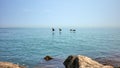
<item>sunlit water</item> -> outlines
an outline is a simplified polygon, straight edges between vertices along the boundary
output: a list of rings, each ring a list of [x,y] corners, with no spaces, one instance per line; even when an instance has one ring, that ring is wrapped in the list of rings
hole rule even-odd
[[[54,56],[52,57],[63,59],[67,58],[68,55],[83,55],[88,56],[92,58],[108,57],[113,56],[120,56],[120,30],[118,29],[80,29],[76,29],[76,31],[74,32],[68,30],[70,29],[63,29],[60,33],[57,28],[53,33],[50,28],[29,28],[9,28],[7,29],[0,29],[0,61],[7,61],[20,64],[23,65],[29,66],[29,68],[35,66],[41,62],[43,57],[44,57],[47,55]]]

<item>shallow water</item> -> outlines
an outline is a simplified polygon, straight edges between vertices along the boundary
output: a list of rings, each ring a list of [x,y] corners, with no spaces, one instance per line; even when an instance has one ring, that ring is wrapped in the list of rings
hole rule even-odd
[[[19,63],[19,64],[28,66],[30,68],[37,66],[42,60],[43,57],[47,55],[50,55],[56,58],[64,59],[69,55],[83,55],[88,56],[92,58],[110,57],[115,56],[120,56],[120,51],[119,53],[120,47],[120,30],[118,29],[75,29],[78,31],[74,32],[70,32],[69,29],[63,29],[61,33],[57,30],[54,31],[56,32],[52,32],[50,28],[6,28],[6,29],[1,28],[0,31],[0,61],[7,61],[15,63]]]

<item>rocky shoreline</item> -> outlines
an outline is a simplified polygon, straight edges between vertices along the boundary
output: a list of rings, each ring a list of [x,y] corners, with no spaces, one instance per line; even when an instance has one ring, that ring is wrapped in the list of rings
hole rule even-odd
[[[33,67],[36,68],[120,68],[120,62],[109,60],[102,59],[98,58],[94,60],[88,57],[80,55],[74,56],[71,55],[67,57],[66,60],[57,59],[50,56],[48,56],[44,57],[44,61],[39,64],[40,65]],[[10,62],[0,62],[0,68],[27,68],[27,67],[16,64],[14,64]]]
[[[0,68],[25,68],[27,67],[23,66],[17,64],[14,64],[10,62],[0,62]]]

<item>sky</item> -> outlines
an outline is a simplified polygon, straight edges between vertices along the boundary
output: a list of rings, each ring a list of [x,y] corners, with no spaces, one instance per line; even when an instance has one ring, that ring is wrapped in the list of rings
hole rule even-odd
[[[81,27],[79,28],[86,27],[120,27],[120,0],[0,0],[0,28],[17,27]]]

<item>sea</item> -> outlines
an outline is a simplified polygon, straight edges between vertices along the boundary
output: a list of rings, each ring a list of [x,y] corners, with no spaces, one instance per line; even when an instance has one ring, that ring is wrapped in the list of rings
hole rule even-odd
[[[76,28],[76,31],[70,31],[70,28],[62,28],[62,32],[61,30],[60,32],[58,28],[55,28],[55,31],[52,31],[51,28],[0,28],[0,61],[16,63],[17,64],[23,65],[29,68],[33,68],[38,66],[38,68],[42,68],[40,64],[43,64],[44,60],[43,58],[48,55],[63,61],[64,60],[70,55],[82,55],[90,57],[94,59],[96,58],[109,57],[120,57],[120,29],[114,29],[88,28]],[[61,68],[56,66],[55,68]],[[46,65],[45,63],[44,66]],[[51,68],[53,67],[48,67]]]

